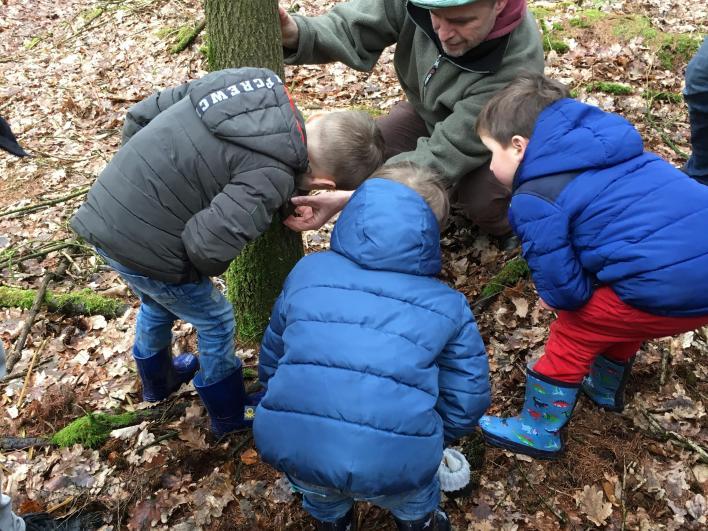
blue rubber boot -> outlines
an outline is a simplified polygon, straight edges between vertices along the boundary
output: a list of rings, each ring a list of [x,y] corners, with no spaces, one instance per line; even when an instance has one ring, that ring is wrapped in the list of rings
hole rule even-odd
[[[139,351],[134,346],[133,354],[142,383],[143,391],[143,400],[149,402],[157,402],[166,398],[183,384],[191,380],[199,367],[199,363],[197,357],[190,353],[183,353],[173,358],[167,347],[149,358],[142,357]]]
[[[265,392],[261,392],[247,395],[245,390],[241,367],[223,379],[208,385],[203,385],[202,373],[197,373],[193,381],[194,385],[208,412],[211,422],[211,431],[217,438],[237,430],[251,427],[255,416],[256,407]]]
[[[631,368],[635,358],[633,357],[625,363],[614,361],[601,355],[596,357],[589,375],[582,381],[582,390],[593,402],[609,411],[621,412],[624,408],[624,390],[631,372]]]
[[[563,451],[563,442],[559,432],[569,422],[580,388],[580,384],[571,384],[557,381],[534,372],[531,368],[527,368],[527,382],[525,400],[522,410],[518,416],[506,418],[485,415],[480,419],[479,424],[486,441],[491,445],[503,448],[539,459],[556,459]]]

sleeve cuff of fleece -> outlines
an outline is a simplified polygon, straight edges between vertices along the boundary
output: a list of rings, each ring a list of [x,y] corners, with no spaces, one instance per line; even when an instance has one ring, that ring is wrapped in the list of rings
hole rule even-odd
[[[312,48],[313,36],[308,24],[306,22],[303,17],[296,15],[292,16],[298,27],[299,37],[297,50],[283,47],[284,59],[284,63],[288,65],[296,65],[306,63],[306,61],[303,57],[306,51],[307,50]]]

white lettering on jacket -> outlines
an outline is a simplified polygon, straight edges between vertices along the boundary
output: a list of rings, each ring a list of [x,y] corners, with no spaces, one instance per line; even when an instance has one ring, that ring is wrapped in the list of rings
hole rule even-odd
[[[250,80],[246,80],[229,86],[224,89],[218,89],[208,94],[197,102],[196,111],[200,118],[208,108],[246,92],[252,92],[263,89],[271,89],[277,84],[282,85],[283,83],[279,76],[276,75],[265,78],[255,78]]]

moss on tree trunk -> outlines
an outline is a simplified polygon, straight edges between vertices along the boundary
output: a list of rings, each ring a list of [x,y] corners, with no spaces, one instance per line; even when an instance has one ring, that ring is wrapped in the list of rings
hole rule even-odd
[[[268,322],[272,306],[288,273],[303,254],[301,235],[289,230],[282,225],[280,217],[276,215],[269,230],[255,241],[249,244],[231,265],[225,276],[228,288],[227,294],[234,307],[236,317],[238,338],[243,341],[258,341],[262,335]],[[208,37],[208,61],[211,70],[243,66],[266,67],[284,78],[283,59],[277,0],[206,0],[205,6]]]

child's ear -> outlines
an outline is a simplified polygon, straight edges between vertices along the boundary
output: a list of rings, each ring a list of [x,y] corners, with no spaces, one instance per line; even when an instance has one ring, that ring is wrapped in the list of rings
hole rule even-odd
[[[513,155],[519,163],[524,157],[526,149],[530,140],[520,135],[514,135],[511,140],[511,146],[513,149]]]
[[[333,178],[329,177],[313,177],[311,180],[311,184],[313,185],[313,189],[328,190],[335,190],[337,187],[336,183]]]

